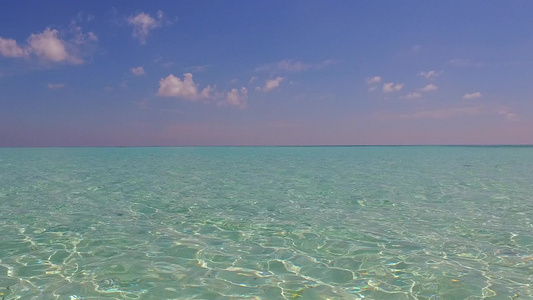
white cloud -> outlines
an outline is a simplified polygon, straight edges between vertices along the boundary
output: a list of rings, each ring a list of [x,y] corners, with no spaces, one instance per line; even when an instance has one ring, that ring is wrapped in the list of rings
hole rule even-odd
[[[211,95],[212,90],[211,86],[208,86],[202,90],[199,95],[199,98],[204,99],[206,99],[212,96]]]
[[[41,32],[31,34],[26,40],[26,45],[18,45],[17,41],[0,37],[0,55],[7,57],[23,57],[27,58],[36,57],[40,60],[48,64],[53,63],[66,63],[78,65],[84,62],[83,57],[89,55],[96,49],[95,44],[99,39],[94,32],[90,32],[84,33],[81,27],[75,24],[81,17],[80,13],[70,24],[67,28],[61,31],[47,27]]]
[[[381,82],[382,78],[379,76],[376,76],[372,77],[366,78],[366,83],[369,84],[377,83]]]
[[[372,86],[374,87],[371,87],[367,90],[371,92],[372,92],[376,90],[377,90],[377,86]]]
[[[144,68],[141,66],[137,67],[135,67],[130,69],[130,70],[133,74],[137,76],[144,75],[145,73]]]
[[[227,103],[228,104],[233,106],[237,106],[243,108],[246,106],[248,97],[248,92],[246,88],[242,87],[240,91],[239,90],[234,88],[229,92],[228,92],[226,97]]]
[[[422,92],[429,92],[438,90],[438,87],[436,85],[432,84],[429,84],[424,87],[417,90],[419,91]]]
[[[47,86],[48,88],[53,90],[56,89],[64,88],[65,86],[65,84],[63,83],[49,83]]]
[[[71,30],[63,32],[48,27],[41,33],[31,34],[27,40],[27,45],[23,46],[19,46],[15,40],[11,39],[5,39],[0,37],[0,52],[3,56],[10,57],[28,57],[33,54],[43,61],[51,63],[61,63],[80,64],[84,62],[81,56],[84,45],[88,43],[97,41],[96,35],[91,32],[84,34],[81,27],[71,27]],[[61,37],[65,35],[69,35],[73,36],[70,40],[66,40]]]
[[[338,63],[338,60],[325,60],[319,63],[305,63],[301,61],[297,60],[287,59],[283,59],[283,60],[276,62],[263,65],[256,68],[255,71],[271,71],[269,72],[277,71],[294,72],[298,72],[305,71],[313,69],[319,69]]]
[[[404,85],[402,84],[397,84],[390,82],[392,83],[384,83],[383,86],[383,92],[388,93],[394,92],[395,91],[399,91],[402,89]]]
[[[165,78],[162,78],[159,83],[159,89],[157,95],[164,97],[174,97],[194,101],[202,99],[206,99],[210,102],[220,106],[231,106],[243,108],[246,107],[248,98],[248,92],[247,88],[243,87],[240,90],[235,88],[228,92],[214,92],[213,88],[209,86],[200,91],[197,84],[193,80],[193,75],[190,73],[185,73],[183,79],[183,80],[171,74]]]
[[[28,43],[31,48],[32,52],[42,59],[47,61],[56,62],[61,62],[65,61],[74,64],[79,64],[83,63],[83,60],[73,55],[67,51],[66,42],[58,37],[58,30],[47,28],[43,33],[29,35],[31,36],[28,39]]]
[[[190,73],[185,73],[183,80],[171,74],[165,78],[161,79],[159,82],[159,89],[157,95],[165,97],[174,97],[181,98],[193,101],[199,99],[205,99],[210,97],[211,87],[209,86],[205,88],[200,92],[198,90],[198,86],[194,83],[193,79],[193,75]]]
[[[27,49],[24,49],[18,46],[16,41],[12,39],[4,39],[0,37],[0,52],[3,56],[8,57],[27,57],[28,53]]]
[[[257,90],[260,90],[266,92],[270,91],[279,87],[284,78],[285,77],[278,77],[274,79],[270,79],[266,80],[265,85],[263,88],[257,87]]]
[[[138,39],[141,44],[145,45],[150,31],[159,27],[161,27],[163,16],[163,11],[158,11],[157,19],[155,19],[146,13],[140,13],[135,16],[130,16],[127,20],[128,23],[133,26],[133,34],[132,32],[133,37]]]
[[[465,94],[462,98],[467,100],[469,99],[473,99],[482,97],[482,94],[480,92],[477,92],[473,93],[469,93]]]
[[[439,75],[441,73],[436,71],[431,70],[427,72],[420,72],[420,75],[428,79],[433,79]]]
[[[249,78],[249,83],[253,83],[254,81],[258,79],[259,78],[255,76],[251,76],[250,80]]]
[[[417,99],[422,97],[422,95],[420,93],[416,92],[412,92],[404,96],[401,96],[400,99],[409,99],[409,100],[413,99]]]

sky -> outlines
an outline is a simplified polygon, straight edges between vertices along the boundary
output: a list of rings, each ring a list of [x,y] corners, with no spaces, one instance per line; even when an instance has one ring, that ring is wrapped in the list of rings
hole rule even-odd
[[[201,1],[68,1],[0,1],[0,147],[97,146],[199,146],[222,145],[389,145],[434,144],[533,144],[533,1],[248,1]]]

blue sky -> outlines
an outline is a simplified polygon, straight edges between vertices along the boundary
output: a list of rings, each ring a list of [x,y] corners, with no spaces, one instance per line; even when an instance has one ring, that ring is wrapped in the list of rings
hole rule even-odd
[[[532,144],[533,139],[533,1],[214,1],[72,1],[67,5],[59,1],[3,1],[0,5],[0,146],[288,145],[373,144]]]

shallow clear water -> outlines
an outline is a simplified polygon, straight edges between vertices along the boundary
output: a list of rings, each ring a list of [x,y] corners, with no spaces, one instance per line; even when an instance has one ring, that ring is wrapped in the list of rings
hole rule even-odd
[[[212,148],[84,148],[0,149],[0,294],[7,299],[350,299],[533,299],[533,147],[216,147]]]

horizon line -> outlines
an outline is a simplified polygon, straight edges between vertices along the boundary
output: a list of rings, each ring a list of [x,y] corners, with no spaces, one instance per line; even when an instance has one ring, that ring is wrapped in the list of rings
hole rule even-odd
[[[90,146],[89,145],[83,146],[0,146],[0,149],[9,149],[54,148],[200,148],[229,147],[227,148],[235,147],[532,147],[533,144],[335,144],[329,145],[312,144],[308,145],[147,145],[142,146],[140,145],[118,145]]]

